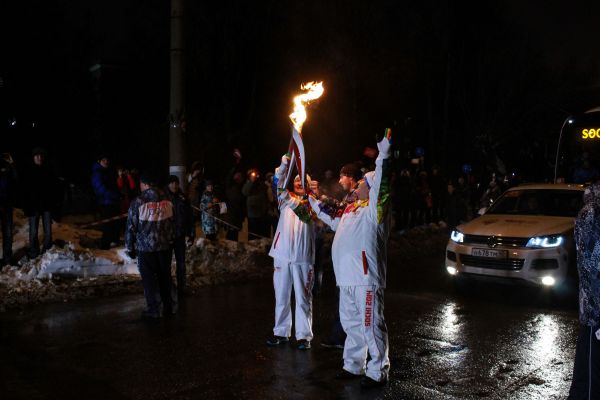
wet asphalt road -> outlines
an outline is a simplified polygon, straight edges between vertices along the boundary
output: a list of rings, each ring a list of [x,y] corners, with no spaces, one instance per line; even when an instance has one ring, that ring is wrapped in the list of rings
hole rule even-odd
[[[153,323],[141,321],[138,316],[144,305],[141,295],[66,304],[39,306],[0,315],[0,399],[194,399],[233,398],[258,399],[369,399],[373,398],[408,399],[565,399],[569,388],[578,326],[576,298],[556,299],[539,290],[482,284],[467,292],[457,291],[442,267],[444,249],[432,249],[432,255],[424,259],[400,260],[391,253],[385,314],[390,334],[390,356],[392,364],[389,386],[362,392],[357,382],[340,382],[332,379],[341,366],[341,351],[322,348],[318,344],[327,332],[333,299],[332,275],[326,275],[324,289],[315,300],[313,349],[305,353],[292,347],[268,348],[264,344],[273,324],[273,294],[270,280],[204,288],[191,297],[176,316]]]

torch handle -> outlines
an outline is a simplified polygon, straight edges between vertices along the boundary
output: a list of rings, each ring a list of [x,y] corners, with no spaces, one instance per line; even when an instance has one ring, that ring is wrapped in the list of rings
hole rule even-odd
[[[287,188],[288,184],[294,168],[295,166],[295,153],[293,150],[293,133],[295,129],[294,125],[292,124],[291,130],[291,134],[288,148],[288,152],[290,155],[290,161],[288,169],[285,180],[285,184],[284,187]]]
[[[294,128],[295,129],[293,124],[292,123],[290,139],[288,147],[288,152],[291,156],[292,153],[293,137]]]

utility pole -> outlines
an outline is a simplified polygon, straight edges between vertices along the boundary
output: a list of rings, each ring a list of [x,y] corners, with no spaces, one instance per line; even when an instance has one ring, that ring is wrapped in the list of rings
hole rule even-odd
[[[184,74],[184,12],[185,0],[171,0],[171,14],[170,19],[171,27],[170,50],[170,103],[169,126],[169,174],[178,176],[182,187],[184,190],[187,184],[184,149],[183,129],[185,125],[185,105]]]

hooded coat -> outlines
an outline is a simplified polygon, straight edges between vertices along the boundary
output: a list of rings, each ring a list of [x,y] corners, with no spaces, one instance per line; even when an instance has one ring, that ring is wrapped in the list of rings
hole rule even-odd
[[[579,276],[579,296],[580,324],[587,326],[596,326],[600,325],[600,211],[600,185],[592,185],[585,190],[584,195],[584,204],[577,217],[575,224],[575,240],[577,251],[577,265]]]

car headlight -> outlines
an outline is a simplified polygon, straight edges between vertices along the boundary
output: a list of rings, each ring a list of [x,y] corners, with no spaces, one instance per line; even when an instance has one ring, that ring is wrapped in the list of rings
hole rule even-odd
[[[461,232],[457,230],[452,230],[451,232],[450,239],[455,242],[458,243],[462,243],[464,240],[464,234]]]
[[[552,236],[546,236],[536,237],[530,238],[526,246],[527,247],[547,248],[551,248],[560,246],[563,242],[564,238],[561,236],[554,235]]]

